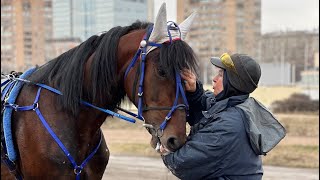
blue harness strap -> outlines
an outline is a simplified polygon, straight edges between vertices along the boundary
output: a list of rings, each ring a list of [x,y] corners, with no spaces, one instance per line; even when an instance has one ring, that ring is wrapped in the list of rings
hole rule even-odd
[[[76,179],[78,180],[80,179],[80,175],[84,167],[88,162],[94,155],[98,150],[101,144],[102,140],[102,134],[100,129],[100,139],[98,144],[96,147],[83,162],[79,165],[77,164],[75,160],[71,155],[70,153],[61,141],[51,128],[40,111],[39,108],[39,104],[38,104],[40,96],[41,90],[44,87],[50,89],[48,90],[53,90],[57,92],[62,93],[61,92],[48,86],[45,86],[41,85],[38,90],[33,104],[28,106],[19,106],[15,104],[11,103],[5,103],[4,106],[7,109],[14,109],[17,111],[26,111],[31,110],[35,111],[43,125],[64,153],[67,157],[72,165],[74,169],[74,172],[76,176]],[[10,170],[14,167],[12,163],[14,162],[11,160],[9,161],[4,161],[7,166],[8,166]],[[3,143],[4,147],[5,147],[6,143]],[[14,149],[13,152],[15,153]]]
[[[70,153],[61,141],[54,132],[46,121],[39,109],[38,106],[38,102],[40,97],[41,87],[39,87],[33,106],[34,107],[33,109],[36,113],[41,121],[43,125],[47,130],[55,141],[56,142],[67,157],[73,166],[74,170],[75,175],[76,173],[76,178],[77,180],[80,179],[80,175],[82,171],[82,170],[87,163],[93,156],[97,151],[99,148],[101,144],[102,138],[102,134],[100,129],[100,139],[98,144],[94,150],[89,155],[80,165],[77,165],[76,161],[75,160],[71,155]]]
[[[14,147],[13,143],[11,127],[11,122],[12,108],[9,108],[5,107],[3,115],[3,125],[5,141],[7,149],[8,158],[13,162],[17,159],[17,156],[15,150],[14,152]],[[14,104],[19,93],[23,85],[23,82],[17,82],[14,86],[10,94],[6,103],[10,104]],[[27,78],[30,74],[34,72],[36,68],[33,68],[28,70],[19,77],[23,78]]]
[[[100,138],[99,142],[96,147],[80,165],[77,164],[75,160],[67,149],[51,128],[40,111],[38,102],[40,97],[41,89],[45,89],[57,94],[63,95],[60,91],[56,89],[44,84],[34,83],[29,81],[25,79],[36,69],[34,68],[27,71],[22,75],[18,78],[12,76],[9,81],[5,81],[4,83],[1,83],[1,86],[6,86],[2,92],[1,100],[2,100],[6,115],[7,119],[3,121],[6,122],[6,133],[9,138],[5,139],[1,143],[3,151],[6,151],[2,155],[2,160],[9,169],[11,173],[13,173],[17,179],[22,179],[22,176],[20,172],[16,167],[14,162],[16,159],[16,153],[13,146],[13,142],[7,140],[12,140],[11,123],[11,118],[12,110],[19,111],[28,111],[33,110],[38,116],[43,125],[67,157],[73,167],[75,175],[77,180],[80,179],[80,175],[84,167],[88,162],[94,155],[98,150],[101,144],[102,140],[102,134],[100,129]],[[23,83],[30,83],[35,85],[39,87],[33,104],[28,106],[20,106],[14,103],[22,87]],[[135,120],[112,111],[95,106],[85,101],[81,100],[81,103],[87,106],[117,117],[133,123],[135,122]],[[5,98],[9,92],[9,98],[5,100]],[[9,158],[8,153],[10,151],[11,158]],[[13,87],[12,91],[10,92],[11,87]],[[9,144],[10,148],[7,146]]]

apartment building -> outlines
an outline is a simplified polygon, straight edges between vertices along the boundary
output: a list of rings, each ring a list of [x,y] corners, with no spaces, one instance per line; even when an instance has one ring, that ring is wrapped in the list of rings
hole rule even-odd
[[[177,22],[180,23],[193,12],[197,10],[198,16],[193,24],[188,36],[187,41],[196,53],[200,61],[201,79],[206,83],[210,83],[210,70],[211,66],[208,65],[210,57],[215,56],[220,56],[223,52],[234,53],[244,53],[258,58],[259,48],[259,42],[261,31],[261,0],[177,0]]]
[[[139,20],[146,21],[148,17],[148,4],[147,0],[53,0],[53,38],[79,38],[84,41],[93,35],[100,33],[98,32],[106,31],[116,26],[124,26],[129,25],[139,19]]]
[[[1,71],[4,72],[9,72],[13,70],[18,71],[23,71],[37,64],[42,64],[46,62],[46,49],[49,49],[46,44],[46,40],[52,37],[51,14],[51,0],[41,0],[37,1],[29,0],[1,0],[1,64],[2,62]]]

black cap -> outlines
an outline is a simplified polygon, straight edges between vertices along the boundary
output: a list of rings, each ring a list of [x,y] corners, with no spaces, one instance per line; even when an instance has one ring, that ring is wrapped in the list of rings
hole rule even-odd
[[[211,57],[211,58],[210,60],[212,64],[223,69],[227,69],[226,68],[225,64],[224,66],[220,58],[218,57]]]
[[[249,93],[253,92],[257,87],[258,85],[259,80],[261,76],[261,69],[259,64],[253,59],[249,56],[244,54],[234,54],[230,56],[233,62],[236,71],[234,71],[234,69],[228,67],[223,64],[220,58],[216,57],[212,57],[210,61],[214,65],[221,68],[226,70],[228,74],[230,84],[240,91],[242,92]]]

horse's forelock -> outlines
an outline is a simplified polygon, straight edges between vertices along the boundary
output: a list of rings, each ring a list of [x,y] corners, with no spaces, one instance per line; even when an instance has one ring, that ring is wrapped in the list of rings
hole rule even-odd
[[[185,42],[180,40],[176,40],[178,41],[175,41],[171,44],[167,43],[163,44],[163,45],[160,51],[160,57],[158,61],[158,66],[164,70],[166,71],[167,76],[174,79],[175,75],[175,72],[179,72],[181,70],[185,68],[189,69],[195,72],[198,68],[197,58],[194,52],[190,46]]]

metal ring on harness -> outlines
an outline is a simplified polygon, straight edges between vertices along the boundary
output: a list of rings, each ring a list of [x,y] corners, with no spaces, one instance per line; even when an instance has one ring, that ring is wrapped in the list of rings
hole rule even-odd
[[[156,135],[159,139],[160,138],[162,137],[164,133],[164,129],[159,128],[158,130],[157,128]]]
[[[16,112],[18,107],[20,107],[16,104],[11,104],[11,106]]]
[[[31,110],[35,111],[37,108],[38,110],[39,104],[37,103],[32,104],[34,105],[34,108]]]
[[[78,165],[75,169],[74,167],[74,173],[77,175],[81,174],[82,170],[83,169],[79,166]]]

